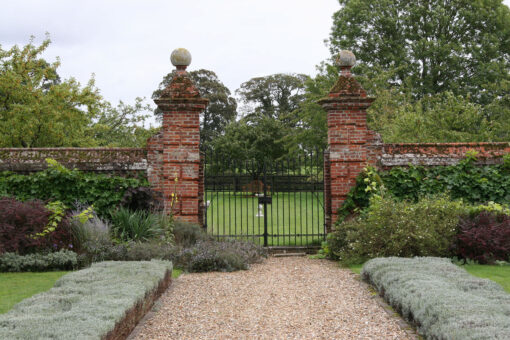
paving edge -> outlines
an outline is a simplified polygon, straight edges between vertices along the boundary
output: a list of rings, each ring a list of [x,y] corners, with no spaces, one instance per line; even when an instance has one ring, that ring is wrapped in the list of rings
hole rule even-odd
[[[368,283],[362,280],[361,275],[351,271],[352,275],[354,275],[357,281],[359,281],[361,285],[371,293],[372,297],[383,309],[388,315],[394,319],[399,326],[406,334],[410,339],[415,340],[422,340],[423,338],[417,333],[416,329],[413,325],[408,322],[386,302],[379,294],[375,287]],[[349,271],[351,269],[345,268]]]

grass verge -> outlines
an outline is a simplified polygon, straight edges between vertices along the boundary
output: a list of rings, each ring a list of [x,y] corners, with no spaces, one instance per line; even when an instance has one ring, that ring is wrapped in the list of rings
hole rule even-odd
[[[0,273],[0,314],[5,313],[13,307],[17,303],[35,294],[49,290],[59,278],[68,273],[65,271],[59,271],[57,272],[36,272],[14,273]]]

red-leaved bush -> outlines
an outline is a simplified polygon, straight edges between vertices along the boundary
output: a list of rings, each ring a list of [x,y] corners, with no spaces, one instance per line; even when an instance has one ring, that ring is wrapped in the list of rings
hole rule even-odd
[[[16,252],[20,254],[25,254],[45,250],[55,250],[69,247],[71,238],[69,224],[69,220],[65,217],[55,231],[43,236],[36,236],[37,233],[42,233],[48,223],[51,212],[47,209],[42,201],[34,200],[33,201],[21,202],[13,198],[0,198],[0,254],[6,252]]]
[[[482,264],[491,263],[497,260],[505,261],[509,261],[510,257],[510,216],[506,215],[498,215],[484,211],[473,217],[467,216],[460,219],[459,226],[459,232],[457,236],[457,244],[456,246],[457,256],[461,258],[474,260]]]

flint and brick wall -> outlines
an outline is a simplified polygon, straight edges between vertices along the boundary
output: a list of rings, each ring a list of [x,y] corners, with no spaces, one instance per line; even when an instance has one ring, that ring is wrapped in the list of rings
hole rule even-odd
[[[464,157],[468,151],[474,151],[478,152],[477,158],[480,165],[488,165],[501,163],[503,155],[510,153],[510,142],[492,143],[486,143],[416,143],[394,144],[380,144],[376,161],[377,167],[385,170],[397,166],[419,165],[428,166],[442,166],[455,164]]]
[[[147,150],[143,148],[32,148],[28,149],[24,148],[0,148],[0,171],[9,171],[26,174],[47,169],[47,164],[45,160],[48,158],[54,159],[66,167],[71,169],[75,168],[82,171],[101,173],[113,173],[119,175],[135,176],[141,173],[146,173],[150,164],[147,159]]]

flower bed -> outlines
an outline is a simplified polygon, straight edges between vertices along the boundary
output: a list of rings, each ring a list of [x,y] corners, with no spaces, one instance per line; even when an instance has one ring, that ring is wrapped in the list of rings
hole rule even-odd
[[[66,339],[116,339],[125,338],[170,283],[172,268],[171,262],[155,260],[142,262],[103,262],[94,264],[89,268],[68,274],[59,279],[52,289],[24,300],[7,313],[0,316],[0,339],[28,339],[43,338]]]
[[[361,274],[364,279],[374,285],[381,295],[398,311],[408,320],[416,325],[418,332],[428,339],[510,339],[510,296],[498,284],[486,279],[475,278],[462,269],[454,265],[447,259],[426,257],[420,258],[390,258],[378,258],[368,261],[363,267]]]

